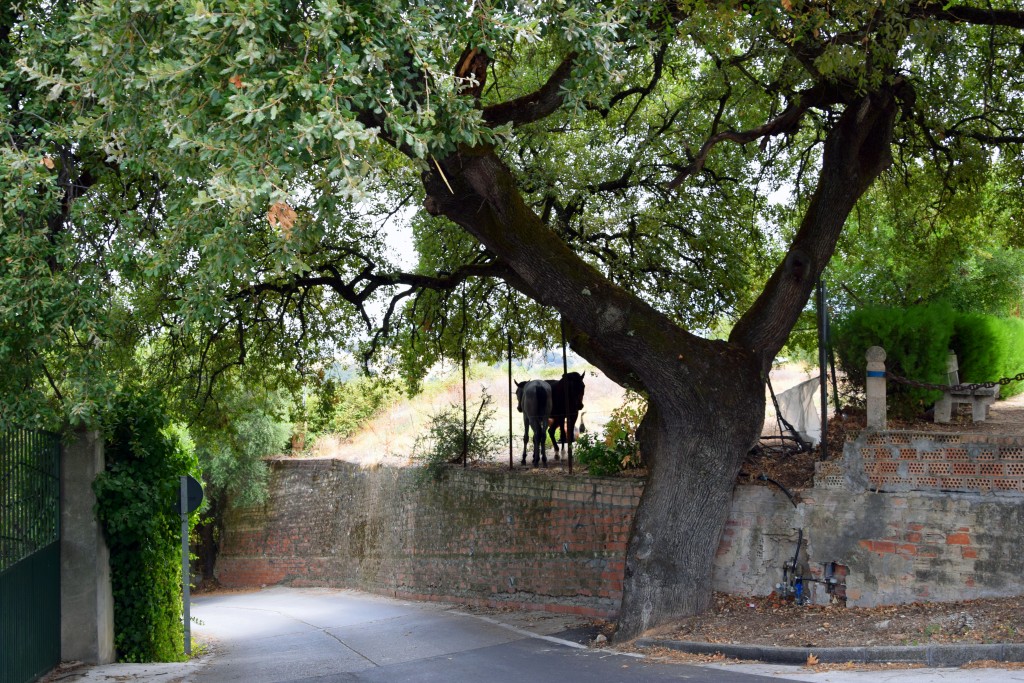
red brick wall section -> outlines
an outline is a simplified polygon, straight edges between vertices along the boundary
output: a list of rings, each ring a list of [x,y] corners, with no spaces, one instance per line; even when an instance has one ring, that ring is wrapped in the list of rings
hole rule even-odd
[[[271,461],[270,496],[265,506],[229,512],[216,576],[228,587],[283,584],[344,587],[407,598],[558,611],[598,617],[614,616],[621,601],[624,557],[633,514],[644,484],[640,480],[516,472],[485,472],[453,468],[441,482],[417,482],[415,469],[367,469],[333,460],[284,459]],[[822,579],[827,566],[842,566],[847,606],[863,606],[1024,594],[1024,507],[1021,492],[991,482],[1013,481],[1020,444],[1010,440],[967,444],[940,436],[866,436],[847,445],[843,462],[828,462],[814,488],[797,492],[798,507],[774,487],[738,486],[715,561],[713,589],[745,595],[768,595],[782,578],[782,564],[793,558],[801,529],[800,561],[811,579]],[[928,477],[962,477],[952,473],[958,464],[977,465],[973,478],[990,482],[982,491],[912,490]],[[893,461],[897,471],[871,480],[864,469]],[[833,598],[814,580],[807,590],[813,601],[823,603]],[[925,473],[914,473],[910,463],[924,463]]]
[[[234,510],[228,517],[217,569],[218,579],[227,586],[286,584],[349,587],[408,598],[540,609],[600,617],[614,616],[621,600],[624,556],[632,519],[643,485],[641,480],[450,470],[441,482],[417,482],[416,471],[384,468],[368,470],[336,460],[276,460],[271,463],[270,498],[262,508]]]
[[[888,431],[867,435],[859,449],[868,488],[878,491],[908,491],[1005,492],[1024,493],[1024,437],[969,434],[943,434],[928,432]]]

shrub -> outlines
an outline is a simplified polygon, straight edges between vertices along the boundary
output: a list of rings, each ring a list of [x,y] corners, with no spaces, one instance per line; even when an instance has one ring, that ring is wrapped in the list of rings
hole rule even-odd
[[[197,463],[181,432],[171,429],[157,395],[121,396],[115,403],[113,418],[105,432],[106,470],[95,479],[94,488],[97,497],[96,512],[109,547],[115,623],[115,643],[121,662],[180,661],[184,659],[180,580],[180,520],[175,502],[178,495],[180,474],[197,474]]]
[[[958,357],[959,375],[962,382],[982,382],[995,381],[1003,377],[1012,377],[1024,371],[1024,320],[1017,318],[1003,318],[979,314],[963,314],[957,318],[952,346]],[[1001,387],[1000,395],[1005,398],[1024,392],[1024,382],[1013,382]]]
[[[948,350],[952,349],[957,353],[960,382],[986,382],[1014,376],[1024,370],[1024,321],[974,313],[958,313],[949,305],[940,303],[903,309],[883,308],[859,309],[836,321],[833,339],[839,362],[851,386],[863,387],[865,378],[865,352],[872,344],[885,348],[887,372],[907,378],[928,383],[947,384],[946,359]],[[890,381],[888,385],[890,411],[896,416],[911,417],[940,396],[938,391],[912,388]],[[1010,396],[1024,391],[1024,382],[1013,382],[1001,388],[1001,396]]]
[[[946,384],[946,357],[953,336],[956,311],[945,302],[902,309],[879,307],[857,309],[836,321],[833,337],[833,345],[848,382],[859,387],[864,386],[866,368],[865,353],[869,347],[877,345],[885,349],[887,372],[910,379],[932,383]],[[912,417],[941,396],[937,391],[912,388],[889,381],[889,410],[894,416]]]
[[[608,423],[605,428],[605,439],[601,440],[589,434],[582,435],[576,442],[574,453],[576,461],[586,468],[589,474],[596,476],[611,476],[623,470],[642,466],[640,445],[636,438],[636,432],[646,410],[646,399],[640,394],[628,390],[623,404],[614,410]]]
[[[586,468],[588,473],[595,476],[610,476],[616,474],[622,470],[622,454],[613,446],[591,434],[582,434],[575,443],[574,456],[577,463]]]
[[[448,408],[431,416],[427,433],[416,438],[411,459],[424,467],[423,474],[429,478],[440,479],[447,464],[461,462],[464,438],[463,407],[459,404],[451,404]],[[487,425],[495,418],[494,398],[484,389],[478,408],[474,411],[467,407],[472,417],[465,432],[467,462],[485,459],[504,444],[504,438],[488,431]]]

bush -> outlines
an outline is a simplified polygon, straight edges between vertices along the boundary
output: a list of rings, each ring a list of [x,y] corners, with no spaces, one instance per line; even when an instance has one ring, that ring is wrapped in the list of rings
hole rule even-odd
[[[833,344],[848,383],[856,387],[864,387],[866,364],[864,355],[868,347],[878,345],[885,349],[887,372],[913,380],[939,384],[947,384],[946,361],[948,350],[953,349],[957,353],[960,382],[987,382],[1024,372],[1024,321],[973,313],[958,313],[948,304],[939,303],[902,309],[884,308],[859,309],[836,321]],[[889,412],[899,417],[911,417],[941,396],[938,391],[912,388],[889,381]],[[1024,383],[1014,382],[1001,388],[1001,396],[1010,396],[1024,391]]]
[[[910,379],[932,383],[946,384],[946,359],[953,335],[956,312],[949,304],[938,303],[901,309],[878,307],[858,309],[836,321],[832,337],[839,364],[845,373],[848,382],[858,387],[864,387],[866,367],[865,353],[869,347],[877,345],[885,349],[887,372]],[[941,396],[937,391],[912,388],[889,381],[889,411],[895,416],[912,417]]]
[[[446,465],[462,461],[464,435],[463,408],[461,404],[451,404],[448,408],[431,416],[427,433],[416,438],[411,459],[424,467],[423,473],[427,478],[440,479]],[[471,418],[465,433],[467,463],[485,459],[504,445],[504,438],[490,432],[486,426],[494,419],[495,413],[493,399],[485,389],[482,394],[479,407],[474,410],[467,406]]]
[[[963,314],[957,318],[952,346],[958,357],[959,375],[962,382],[982,382],[995,381],[1004,377],[1012,377],[1024,371],[1024,320],[1017,318],[1002,318],[979,314]],[[1000,394],[1003,398],[1024,392],[1024,382],[1013,382],[1001,387]]]
[[[640,445],[636,438],[636,431],[646,411],[646,399],[640,394],[628,390],[623,404],[612,412],[611,418],[605,428],[606,437],[603,441],[589,434],[581,435],[576,442],[574,453],[576,461],[587,469],[588,473],[595,476],[612,476],[626,469],[641,467],[641,456]]]
[[[157,396],[121,396],[116,402],[110,426],[105,431],[106,470],[95,479],[94,488],[97,497],[96,512],[109,547],[115,623],[115,643],[121,662],[183,661],[184,653],[181,595],[180,519],[175,502],[178,495],[180,474],[197,474],[197,462],[182,434],[171,428]]]

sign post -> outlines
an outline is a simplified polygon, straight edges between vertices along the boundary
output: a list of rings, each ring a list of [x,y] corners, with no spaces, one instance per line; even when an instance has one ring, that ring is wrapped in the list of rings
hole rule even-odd
[[[194,478],[189,475],[180,475],[179,508],[182,527],[182,578],[184,645],[184,651],[185,655],[191,655],[190,584],[189,538],[188,515],[199,507],[203,498],[203,491],[200,483]]]

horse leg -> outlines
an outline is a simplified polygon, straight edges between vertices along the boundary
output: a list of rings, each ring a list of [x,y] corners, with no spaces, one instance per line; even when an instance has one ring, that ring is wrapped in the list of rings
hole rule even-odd
[[[548,431],[539,419],[534,428],[534,467],[538,467],[541,463],[541,450],[544,446],[544,441],[548,436]]]
[[[525,465],[527,456],[527,451],[529,440],[529,436],[530,430],[529,423],[525,416],[524,417],[525,430],[524,435],[524,447],[521,460],[521,465]]]
[[[555,460],[559,460],[560,454],[558,447],[558,443],[556,440],[556,429],[558,425],[554,420],[550,420],[548,425],[547,434],[549,435],[552,442],[555,452],[554,454]]]
[[[540,440],[540,448],[543,466],[545,468],[547,467],[546,446],[546,441],[547,435],[543,434]]]

